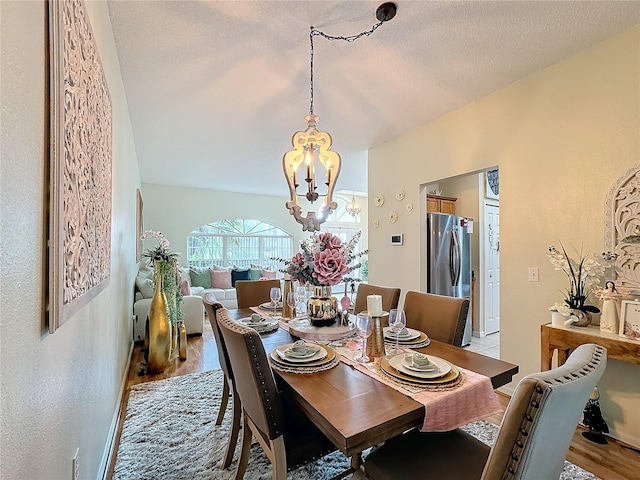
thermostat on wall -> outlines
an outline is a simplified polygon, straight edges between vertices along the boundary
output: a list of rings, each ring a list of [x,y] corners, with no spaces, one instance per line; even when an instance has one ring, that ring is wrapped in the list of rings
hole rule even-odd
[[[395,235],[391,235],[391,245],[403,245],[403,234],[393,234]]]

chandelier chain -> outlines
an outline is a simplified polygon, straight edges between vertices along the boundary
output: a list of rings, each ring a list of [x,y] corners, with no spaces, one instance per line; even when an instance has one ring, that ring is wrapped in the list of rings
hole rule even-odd
[[[369,36],[374,33],[377,28],[387,21],[386,19],[382,19],[368,30],[349,36],[337,36],[329,35],[311,26],[309,35],[310,43],[310,105],[309,114],[314,115],[314,78],[313,74],[314,58],[314,49],[313,36],[320,36],[330,41],[338,40],[345,41],[350,43],[355,41],[364,36]]]

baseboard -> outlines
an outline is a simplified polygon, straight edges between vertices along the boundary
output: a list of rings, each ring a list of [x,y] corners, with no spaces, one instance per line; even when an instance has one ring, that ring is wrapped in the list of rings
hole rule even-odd
[[[120,418],[126,407],[123,402],[129,373],[131,360],[135,342],[131,341],[127,362],[124,369],[118,396],[119,399],[111,423],[99,471],[97,476],[97,480],[107,480],[112,462],[115,455],[116,437],[118,427]]]

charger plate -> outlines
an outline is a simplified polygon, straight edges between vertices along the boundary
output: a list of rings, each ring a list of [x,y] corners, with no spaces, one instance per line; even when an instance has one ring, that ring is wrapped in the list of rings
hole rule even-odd
[[[409,328],[405,328],[408,333],[407,335],[400,335],[398,339],[400,343],[401,342],[407,342],[414,341],[420,337],[423,332]],[[391,328],[392,327],[384,327],[383,332],[384,330],[384,336],[386,340],[391,340],[395,342],[396,338],[395,334]]]
[[[297,364],[288,362],[281,359],[275,351],[275,349],[270,352],[270,358],[273,369],[282,372],[289,373],[308,374],[315,373],[331,369],[339,364],[340,360],[333,349],[324,345],[319,345],[327,351],[327,356],[321,360],[307,363]]]
[[[250,327],[254,329],[259,333],[263,333],[270,332],[279,328],[279,322],[276,320],[268,320],[261,322],[252,322],[250,317],[246,317],[237,320],[235,320],[243,325]]]
[[[259,305],[260,310],[272,311],[270,312],[281,310],[283,309],[283,304],[282,302],[278,302],[275,307],[275,310],[273,303],[269,302],[267,302]]]
[[[303,357],[295,357],[287,355],[286,351],[292,348],[293,344],[289,344],[282,346],[278,347],[273,350],[277,355],[282,362],[284,363],[303,364],[307,365],[312,364],[320,361],[327,357],[328,354],[327,351],[319,346],[315,349],[314,353],[309,356]]]
[[[460,376],[460,370],[455,365],[451,364],[451,370],[446,375],[436,378],[419,378],[415,376],[407,374],[396,369],[390,365],[388,358],[382,357],[380,360],[380,367],[384,372],[393,377],[403,381],[421,385],[444,384],[455,381]]]
[[[330,347],[323,345],[317,345],[324,350],[326,354],[321,358],[306,362],[302,362],[298,359],[291,361],[291,359],[284,359],[278,354],[277,350],[284,347],[285,349],[291,346],[291,344],[288,345],[274,348],[270,353],[271,359],[277,364],[292,367],[317,367],[329,362],[336,358],[336,352]]]
[[[452,365],[448,362],[438,357],[431,356],[427,356],[432,364],[436,366],[438,370],[421,370],[421,371],[406,367],[404,358],[405,354],[399,354],[388,358],[388,362],[390,366],[399,372],[403,373],[412,377],[417,377],[421,379],[433,379],[442,377],[450,372]]]

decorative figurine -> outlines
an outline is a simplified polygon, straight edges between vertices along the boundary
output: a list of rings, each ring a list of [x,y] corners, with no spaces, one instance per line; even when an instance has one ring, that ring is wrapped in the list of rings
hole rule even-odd
[[[587,403],[583,412],[584,417],[582,422],[589,428],[589,432],[583,432],[582,435],[592,442],[604,445],[608,443],[603,433],[608,433],[609,429],[607,424],[602,415],[599,403],[600,394],[598,388],[595,387]]]
[[[620,300],[626,296],[625,293],[618,292],[613,281],[606,281],[604,290],[601,288],[595,289],[595,295],[602,300],[602,313],[600,319],[600,329],[602,332],[613,333],[618,333],[618,313]]]

